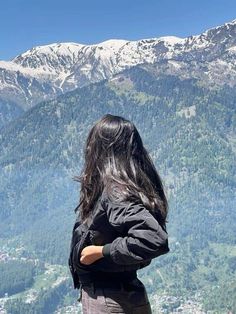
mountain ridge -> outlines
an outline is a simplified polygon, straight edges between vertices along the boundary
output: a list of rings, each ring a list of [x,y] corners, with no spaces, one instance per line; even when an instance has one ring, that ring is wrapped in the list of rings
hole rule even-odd
[[[0,97],[6,101],[10,101],[19,105],[25,111],[40,101],[52,99],[66,92],[100,80],[107,79],[129,67],[145,63],[159,63],[162,72],[184,77],[194,65],[194,71],[190,72],[192,77],[201,77],[202,84],[209,85],[213,88],[217,88],[223,83],[235,86],[236,82],[236,69],[235,65],[236,53],[236,19],[222,25],[209,29],[198,35],[194,35],[183,38],[175,36],[165,36],[154,38],[136,40],[110,39],[97,44],[88,45],[70,42],[52,44],[34,47],[8,61],[0,61]],[[161,65],[168,63],[167,69]]]

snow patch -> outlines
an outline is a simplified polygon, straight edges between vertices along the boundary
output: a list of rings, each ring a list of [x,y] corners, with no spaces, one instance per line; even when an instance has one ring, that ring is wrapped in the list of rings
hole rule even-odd
[[[0,70],[5,70],[15,72],[20,72],[24,75],[32,77],[40,77],[45,76],[48,80],[48,75],[56,74],[56,71],[54,71],[54,73],[47,71],[41,67],[37,67],[39,68],[35,69],[28,67],[24,67],[19,64],[15,63],[12,61],[0,61]]]
[[[102,47],[115,50],[119,49],[127,43],[129,42],[129,41],[121,39],[110,39],[105,41],[104,41],[98,44],[89,45],[89,46],[93,46]]]
[[[158,38],[157,37],[157,41],[164,41],[172,45],[174,45],[178,43],[182,43],[185,42],[186,39],[185,38],[181,38],[176,36],[163,36]]]
[[[234,46],[229,48],[225,51],[233,52],[231,53],[236,53],[236,46]]]
[[[168,64],[169,63],[175,67],[175,68],[180,69],[181,67],[180,63],[174,60],[168,60]]]

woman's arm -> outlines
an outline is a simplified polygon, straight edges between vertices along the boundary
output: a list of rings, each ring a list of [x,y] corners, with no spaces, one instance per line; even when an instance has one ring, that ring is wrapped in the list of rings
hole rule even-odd
[[[109,201],[103,203],[110,223],[119,231],[123,230],[127,235],[123,237],[118,237],[110,243],[105,244],[102,249],[103,258],[111,258],[116,264],[131,264],[151,259],[166,253],[169,252],[168,241],[168,235],[155,218],[142,204],[136,204],[132,203],[124,206],[115,204]]]

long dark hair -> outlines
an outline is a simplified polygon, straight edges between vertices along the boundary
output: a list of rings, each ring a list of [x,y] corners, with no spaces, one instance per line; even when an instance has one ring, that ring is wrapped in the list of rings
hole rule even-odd
[[[144,146],[138,131],[134,124],[128,120],[120,116],[106,114],[94,124],[89,133],[86,142],[84,150],[85,163],[79,176],[74,176],[72,179],[81,183],[80,198],[79,205],[75,208],[75,212],[80,211],[81,220],[84,221],[91,213],[97,200],[105,189],[110,198],[116,201],[124,201],[141,202],[149,210],[157,213],[161,223],[165,224],[168,210],[168,204],[161,179],[147,151]]]

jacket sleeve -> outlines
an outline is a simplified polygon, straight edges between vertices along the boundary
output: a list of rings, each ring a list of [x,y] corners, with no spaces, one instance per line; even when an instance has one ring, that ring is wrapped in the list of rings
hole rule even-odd
[[[105,208],[109,222],[119,232],[126,235],[124,237],[120,236],[113,240],[113,242],[105,244],[102,251],[104,258],[111,258],[116,264],[131,264],[151,259],[166,253],[169,251],[168,242],[168,235],[155,218],[142,204],[131,203],[127,205],[115,204],[110,202],[106,202]]]

